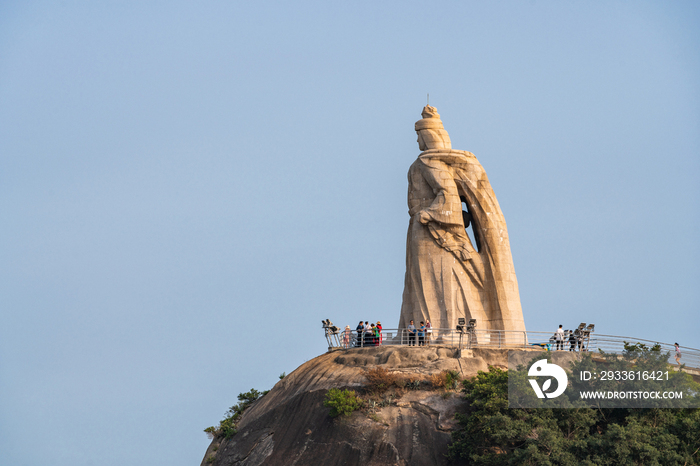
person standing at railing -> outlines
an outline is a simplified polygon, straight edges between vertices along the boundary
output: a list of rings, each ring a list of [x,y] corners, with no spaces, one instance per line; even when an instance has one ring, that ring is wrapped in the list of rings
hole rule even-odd
[[[362,344],[362,340],[364,337],[364,326],[362,321],[361,320],[356,328],[356,346],[361,348]]]
[[[373,323],[371,324],[372,336],[372,346],[378,346],[379,344],[379,331],[375,324]]]
[[[413,320],[410,320],[410,322],[407,328],[408,332],[408,345],[411,346],[415,346],[416,330],[416,328]]]
[[[425,329],[425,337],[426,343],[429,347],[432,334],[432,328],[431,324],[429,320],[426,320]]]
[[[574,332],[575,340],[576,338],[577,350],[580,352],[582,350],[583,342],[583,337],[582,332],[578,329],[577,328]]]
[[[678,343],[676,341],[675,346],[675,359],[678,365],[680,366],[681,353],[680,348]]]
[[[580,352],[583,348],[583,332],[580,331],[582,330],[577,329],[575,330],[574,331],[574,335],[576,338],[576,350]]]
[[[576,343],[576,338],[574,334],[575,333],[570,330],[569,331],[569,336],[568,341],[570,345],[569,351],[575,351]]]
[[[352,333],[351,329],[349,325],[346,325],[345,329],[343,333],[343,347],[347,350],[350,346],[351,335]]]
[[[376,325],[377,330],[378,334],[378,345],[381,345],[382,343],[382,326],[380,321],[378,321]]]
[[[425,342],[424,341],[425,329],[425,325],[423,321],[420,321],[420,326],[417,333],[418,333],[418,345],[420,346],[424,346]]]
[[[368,321],[365,321],[364,326],[364,345],[367,346],[372,346],[373,344],[373,330]]]
[[[559,324],[559,328],[556,330],[555,334],[556,346],[556,350],[563,350],[564,342],[563,344],[564,339],[564,335],[563,326]]]

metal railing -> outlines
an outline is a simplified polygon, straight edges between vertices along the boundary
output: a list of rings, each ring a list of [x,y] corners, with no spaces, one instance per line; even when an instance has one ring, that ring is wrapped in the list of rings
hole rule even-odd
[[[367,331],[358,333],[354,330],[343,330],[333,326],[323,326],[330,350],[360,348],[383,346],[426,346],[435,345],[462,349],[479,348],[499,348],[508,349],[529,348],[536,346],[552,351],[598,352],[601,350],[607,353],[621,353],[625,348],[625,343],[632,344],[641,343],[651,348],[658,344],[662,352],[669,352],[669,363],[675,364],[675,347],[671,344],[623,336],[606,335],[591,333],[576,336],[571,340],[568,334],[563,341],[558,342],[552,332],[493,330],[480,329],[460,331],[453,329],[433,329],[424,332],[405,329],[382,329],[379,333]],[[700,369],[700,349],[681,347],[682,356],[680,362],[690,368]]]

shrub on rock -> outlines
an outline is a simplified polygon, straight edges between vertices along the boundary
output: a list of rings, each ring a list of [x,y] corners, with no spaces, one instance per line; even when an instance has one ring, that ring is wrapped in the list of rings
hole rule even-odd
[[[349,416],[354,411],[362,407],[362,401],[353,390],[342,390],[335,388],[331,388],[326,394],[324,402],[324,406],[331,408],[329,415],[332,417],[336,417],[340,415]]]

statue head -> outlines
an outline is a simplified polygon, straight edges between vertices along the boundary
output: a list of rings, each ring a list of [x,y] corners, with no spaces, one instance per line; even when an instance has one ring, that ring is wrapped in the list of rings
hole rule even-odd
[[[448,134],[445,130],[435,107],[426,104],[422,112],[422,119],[415,123],[415,129],[418,135],[418,142],[420,150],[439,149],[451,149],[451,142]]]

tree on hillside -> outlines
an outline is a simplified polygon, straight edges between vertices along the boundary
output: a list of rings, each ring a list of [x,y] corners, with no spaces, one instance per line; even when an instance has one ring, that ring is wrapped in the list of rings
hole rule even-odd
[[[593,408],[582,407],[565,399],[559,403],[565,408],[546,409],[526,408],[508,408],[508,372],[492,367],[489,372],[481,372],[475,377],[462,383],[466,412],[458,415],[459,427],[453,434],[448,456],[458,463],[480,465],[691,465],[700,466],[700,409],[620,408],[603,407]],[[666,368],[666,358],[655,353],[653,348],[630,346],[622,356],[648,370]],[[682,373],[672,382],[675,388],[698,394],[700,386]],[[527,383],[522,371],[514,371],[512,376],[517,377],[516,384]],[[580,363],[593,370],[591,359],[585,357]]]

